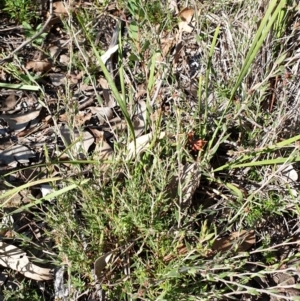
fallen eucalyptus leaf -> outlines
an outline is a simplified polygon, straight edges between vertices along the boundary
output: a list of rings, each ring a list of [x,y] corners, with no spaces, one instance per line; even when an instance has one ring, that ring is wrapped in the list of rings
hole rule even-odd
[[[111,252],[109,252],[105,254],[96,259],[95,263],[94,264],[94,272],[97,280],[100,280],[101,276],[103,276],[103,271],[109,262],[111,261],[113,253]]]
[[[109,85],[106,79],[102,77],[100,77],[100,79],[98,81],[102,89],[103,93],[103,97],[105,101],[105,105],[108,107],[112,108],[116,106],[116,101],[112,95],[111,94],[110,90]]]
[[[97,115],[97,116],[99,120],[100,125],[101,125],[107,121],[113,118],[113,111],[111,107],[88,107],[87,110],[88,108],[91,112],[93,114]]]
[[[242,252],[246,251],[252,247],[255,243],[256,242],[255,233],[253,230],[249,231],[245,230],[240,230],[242,231],[233,232],[227,237],[225,237],[215,240],[212,246],[212,249],[219,252],[224,252],[232,248],[237,244],[237,248],[238,252]]]
[[[59,62],[62,64],[67,65],[70,61],[70,57],[64,54],[63,54],[59,56]]]
[[[118,49],[118,45],[116,45],[112,47],[107,50],[101,57],[102,60],[104,64],[106,63],[113,53],[115,53]]]
[[[178,25],[179,27],[179,31],[182,32],[186,32],[191,33],[193,30],[193,26],[191,26],[191,22],[193,18],[194,12],[194,10],[189,8],[184,8],[179,14],[179,16],[181,20]]]
[[[25,68],[28,70],[32,70],[31,69],[35,72],[45,72],[49,71],[52,67],[52,64],[50,62],[46,61],[31,61],[27,63]]]
[[[200,184],[201,172],[199,164],[197,162],[190,164],[185,164],[180,170],[178,174],[171,179],[170,183],[167,188],[169,198],[178,198],[178,192],[181,191],[179,199],[179,205],[183,208],[189,207],[191,203],[193,195]]]
[[[284,180],[285,181],[289,183],[296,182],[298,179],[298,174],[296,170],[294,168],[292,164],[288,164],[281,172],[282,176]]]
[[[153,138],[153,133],[148,133],[136,139],[136,145],[133,140],[130,144],[129,142],[128,149],[127,160],[129,160],[133,158],[135,156],[145,151],[150,145],[150,143]],[[161,132],[157,137],[157,139],[161,139],[165,137],[165,132]]]
[[[17,103],[16,97],[14,93],[13,93],[9,95],[5,100],[1,102],[1,110],[6,111],[7,111],[11,110],[15,108]]]
[[[73,144],[71,149],[72,149],[76,152],[76,156],[83,152],[87,153],[90,146],[94,143],[94,139],[93,135],[89,132],[88,131],[84,131],[81,135],[78,131],[74,130],[72,133],[69,128],[65,127],[61,127],[60,130],[61,135],[64,141],[66,147],[67,147],[73,143],[73,140],[75,143]],[[79,141],[75,142],[78,139]]]
[[[146,119],[147,114],[146,107],[146,103],[144,100],[140,100],[137,105],[137,111],[133,118],[133,124],[135,135],[136,138],[141,136],[145,129]]]
[[[15,145],[9,148],[8,148],[0,153],[0,162],[3,164],[13,166],[11,165],[16,166],[18,162],[21,163],[29,163],[29,159],[35,157],[35,155],[27,146],[23,145]]]
[[[84,152],[82,153],[87,154],[90,147],[94,142],[94,138],[92,134],[88,131],[84,131],[82,136],[82,140],[78,142],[74,145],[74,147],[77,153],[78,154]]]
[[[52,187],[48,184],[42,184],[41,186],[40,184],[41,194],[42,192],[42,197],[44,197],[49,194],[53,192],[54,191]]]
[[[69,8],[64,1],[57,1],[59,2],[54,2],[52,6],[53,6],[53,11],[56,16],[63,15],[65,15],[69,12],[67,11]]]
[[[3,119],[8,125],[10,129],[15,131],[16,133],[20,132],[25,129],[30,121],[34,121],[39,115],[40,114],[40,110],[34,110],[36,111],[32,111],[22,114],[0,114],[0,119]]]
[[[42,268],[30,262],[25,252],[22,250],[12,245],[4,243],[5,242],[0,242],[0,265],[17,271],[21,273],[26,277],[35,280],[40,281],[45,280],[49,280],[53,279],[53,275],[50,269],[46,268]]]
[[[112,159],[114,152],[111,146],[106,140],[104,132],[96,129],[90,129],[94,135],[96,140],[96,148],[94,152],[94,153],[97,157],[97,159],[108,160]]]

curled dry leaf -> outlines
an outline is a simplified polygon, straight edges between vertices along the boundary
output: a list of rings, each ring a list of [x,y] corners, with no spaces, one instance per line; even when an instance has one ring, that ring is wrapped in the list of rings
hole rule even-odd
[[[64,279],[65,267],[63,266],[55,272],[54,286],[55,296],[55,300],[65,300],[67,296],[68,298],[69,292],[67,285],[64,284]]]
[[[54,191],[52,187],[48,184],[42,184],[41,186],[40,184],[40,188],[42,195],[42,197],[44,197],[49,194],[53,192]]]
[[[90,147],[94,142],[94,136],[88,131],[84,131],[83,133],[82,140],[76,143],[74,146],[75,149],[78,154],[84,152],[82,153],[87,154]]]
[[[89,108],[86,108],[90,110],[92,114],[96,114],[99,120],[100,125],[101,125],[107,121],[113,118],[113,112],[112,108],[108,107],[87,107]]]
[[[296,182],[298,179],[298,174],[296,170],[294,168],[292,164],[288,164],[281,172],[282,176],[284,181],[289,183]]]
[[[66,2],[62,1],[57,1],[59,2],[54,2],[52,6],[53,6],[53,11],[56,16],[62,15],[66,15],[68,12],[69,7],[68,7]]]
[[[91,113],[86,113],[82,111],[81,111],[74,117],[75,125],[75,126],[79,126],[84,124],[87,121],[91,119],[92,115]],[[63,122],[67,122],[68,120],[68,116],[65,112],[65,114],[61,114],[59,117],[59,121]]]
[[[46,61],[31,61],[26,64],[26,69],[29,70],[33,70],[35,72],[42,72],[44,73],[48,71],[52,68],[52,64],[50,62]]]
[[[57,57],[62,50],[63,49],[58,46],[54,45],[53,45],[48,48],[49,54],[51,58]]]
[[[178,198],[178,190],[180,184],[181,186],[181,197],[179,201],[179,205],[183,208],[189,207],[191,203],[193,195],[200,184],[201,172],[199,164],[197,162],[190,164],[185,164],[180,170],[178,174],[171,179],[170,183],[167,188],[168,193],[170,198]]]
[[[116,45],[112,47],[107,50],[101,57],[102,60],[104,64],[106,63],[113,53],[115,53],[118,49],[118,45]]]
[[[179,27],[179,31],[182,32],[187,32],[189,33],[193,31],[193,26],[191,23],[193,19],[194,14],[194,10],[189,8],[184,8],[179,14],[179,16],[181,20],[178,25]]]
[[[21,273],[26,277],[35,280],[40,281],[45,280],[49,280],[53,279],[53,275],[50,269],[46,268],[42,268],[30,262],[25,252],[22,250],[12,245],[4,243],[5,242],[0,242],[0,265],[17,271]]]
[[[175,43],[175,40],[172,36],[171,38],[167,37],[168,38],[162,38],[161,41],[161,49],[163,58],[166,57],[166,56],[169,52],[172,47],[173,47]]]
[[[17,103],[16,96],[15,98],[15,93],[13,93],[9,95],[5,100],[1,102],[1,110],[6,111],[14,109]]]
[[[97,280],[100,280],[103,275],[103,271],[107,265],[112,259],[113,252],[109,252],[105,254],[96,259],[95,263],[94,264],[94,272]]]
[[[34,158],[36,156],[35,155],[27,146],[23,145],[15,145],[9,148],[8,148],[0,153],[0,162],[3,164],[11,166],[16,166],[18,162],[19,163],[24,163],[22,164],[28,163],[30,158]]]
[[[102,77],[100,77],[98,81],[102,89],[103,93],[103,97],[105,101],[105,105],[108,107],[112,108],[116,106],[116,101],[112,95],[111,95],[108,83],[106,79]]]
[[[130,142],[128,146],[128,149],[127,160],[131,160],[132,159],[139,154],[143,152],[149,147],[154,135],[152,134],[154,133],[149,133],[147,134],[137,138],[136,140],[136,144],[135,146],[134,141]],[[163,139],[165,136],[165,132],[161,132],[156,138],[159,139]]]
[[[69,83],[76,84],[79,82],[80,79],[81,81],[83,74],[82,70],[80,73],[76,74],[70,73],[66,75],[66,78],[71,82]]]
[[[62,54],[61,56],[60,54],[59,61],[59,62],[65,65],[67,65],[70,61],[70,57],[64,54]]]
[[[127,124],[125,120],[120,118],[119,116],[116,117],[110,120],[109,121],[108,125],[104,127],[103,125],[103,128],[104,130],[109,131],[119,131],[119,132],[123,131],[127,129]]]
[[[146,103],[144,100],[140,100],[137,105],[137,111],[134,117],[133,118],[133,124],[135,135],[136,138],[140,136],[141,136],[145,129],[146,120],[147,112],[146,107]]]
[[[78,133],[78,131],[74,130],[75,131],[70,131],[70,129],[66,127],[60,127],[60,132],[66,146],[66,147],[70,145],[71,143],[77,139],[79,139],[79,141],[74,144],[71,149],[75,151],[76,155],[78,155],[82,153],[86,154],[88,151],[90,147],[94,142],[94,138],[92,134],[88,131],[84,131],[83,134]]]
[[[176,13],[177,15],[179,11],[178,10],[177,1],[175,0],[168,0],[168,6],[171,11]]]
[[[10,129],[15,131],[15,133],[20,132],[26,128],[29,122],[33,124],[35,120],[40,114],[40,110],[36,110],[21,114],[0,114],[0,119],[3,119],[8,125]]]
[[[188,135],[187,145],[192,149],[190,150],[197,151],[202,151],[207,142],[207,141],[201,139],[197,139],[194,135],[194,132],[190,132]]]
[[[256,242],[255,233],[253,230],[249,231],[245,230],[242,230],[237,232],[233,232],[227,237],[222,238],[215,240],[212,246],[212,249],[219,252],[224,252],[229,250],[237,246],[237,248],[238,252],[242,252],[246,251],[252,247]]]
[[[90,129],[93,134],[94,134],[96,141],[96,148],[94,152],[98,159],[104,160],[108,160],[112,159],[114,152],[112,148],[108,142],[106,141],[105,134],[103,131],[100,131],[96,129]]]
[[[51,81],[52,85],[57,87],[58,86],[65,84],[66,76],[64,74],[54,73],[49,73],[48,75]]]

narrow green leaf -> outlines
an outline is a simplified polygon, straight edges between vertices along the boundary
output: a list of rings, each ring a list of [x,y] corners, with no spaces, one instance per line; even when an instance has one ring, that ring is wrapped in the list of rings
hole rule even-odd
[[[78,184],[72,184],[59,190],[53,192],[47,195],[46,196],[35,201],[25,205],[13,211],[11,214],[14,214],[19,213],[25,211],[34,206],[36,206],[40,204],[45,201],[51,200],[65,193],[78,187]],[[89,180],[88,178],[80,183],[80,185],[87,183]]]
[[[14,89],[21,90],[35,91],[39,91],[41,89],[37,86],[31,85],[17,84],[1,83],[0,84],[0,88]]]
[[[11,189],[5,193],[1,195],[0,196],[0,200],[8,197],[10,197],[6,200],[1,204],[0,203],[0,208],[5,206],[13,197],[15,195],[21,191],[27,188],[44,183],[53,182],[63,179],[60,177],[56,177],[54,178],[50,178],[42,179],[27,183],[18,187]]]

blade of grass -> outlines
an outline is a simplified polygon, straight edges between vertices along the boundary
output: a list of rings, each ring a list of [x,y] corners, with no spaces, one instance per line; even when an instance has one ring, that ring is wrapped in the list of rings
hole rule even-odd
[[[0,208],[5,206],[13,197],[15,195],[24,189],[37,185],[44,183],[53,182],[63,179],[60,177],[55,177],[53,178],[41,179],[36,181],[30,182],[15,188],[11,189],[5,193],[1,195],[0,196],[0,200],[9,197],[5,202],[0,205]]]
[[[207,67],[205,78],[205,107],[204,120],[204,124],[207,124],[208,110],[208,103],[209,91],[208,86],[209,88],[209,77],[212,67],[212,60],[214,52],[218,37],[220,29],[220,25],[216,27],[214,35],[210,49]]]
[[[22,212],[32,207],[40,204],[45,201],[49,201],[65,193],[78,187],[80,185],[78,184],[72,184],[70,185],[65,187],[59,190],[53,192],[49,194],[44,197],[34,201],[35,202],[30,203],[15,210],[10,214],[14,214]],[[89,180],[90,179],[85,179],[79,184],[81,185],[86,184]]]
[[[280,158],[265,160],[253,162],[244,163],[240,164],[232,165],[229,169],[241,168],[248,167],[258,166],[267,165],[281,164],[288,163],[300,162],[300,156],[296,156],[298,157],[284,158]]]
[[[105,77],[108,82],[110,88],[111,88],[113,95],[115,98],[122,112],[129,127],[130,132],[132,137],[133,138],[135,147],[136,147],[136,142],[134,129],[133,124],[130,117],[127,109],[126,104],[125,97],[123,100],[120,95],[112,77],[104,64],[98,51],[96,48],[94,43],[91,37],[88,33],[81,17],[77,16],[79,22],[80,22],[82,29],[84,32],[87,38],[88,39],[93,51],[93,53],[96,57],[97,61],[98,62]]]
[[[239,164],[228,163],[214,170],[214,172],[222,171],[223,170],[232,168],[232,166],[239,166],[246,167],[241,163],[248,160],[253,160],[254,157],[259,155],[277,150],[278,150],[285,147],[295,147],[295,146],[291,144],[293,143],[300,140],[300,135],[298,135],[291,138],[285,140],[273,145],[268,146],[262,149],[254,151],[251,155],[247,155],[242,158],[239,160]],[[246,163],[244,164],[249,164],[258,162],[262,162],[261,161],[257,161],[255,162]]]
[[[37,86],[31,85],[17,84],[1,83],[0,84],[0,88],[14,89],[21,90],[34,91],[38,91],[41,89]]]
[[[234,98],[237,90],[240,86],[258,52],[267,36],[278,15],[281,11],[284,5],[286,0],[282,0],[277,4],[278,0],[271,0],[268,8],[263,19],[262,20],[258,29],[256,33],[252,44],[247,54],[238,77],[233,88],[227,105],[225,109],[222,114],[218,124],[219,124],[214,133],[209,145],[211,145],[215,139],[220,129],[228,109],[231,105]]]

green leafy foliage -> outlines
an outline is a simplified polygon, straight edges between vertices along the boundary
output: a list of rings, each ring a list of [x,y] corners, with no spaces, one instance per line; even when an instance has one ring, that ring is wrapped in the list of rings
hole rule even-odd
[[[7,13],[10,17],[10,18],[14,20],[20,24],[24,22],[32,21],[37,18],[36,10],[37,6],[36,2],[35,1],[27,0],[6,0],[4,6],[3,11]]]

